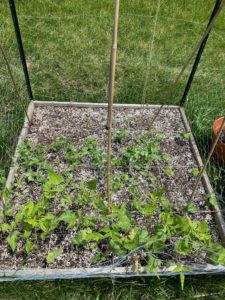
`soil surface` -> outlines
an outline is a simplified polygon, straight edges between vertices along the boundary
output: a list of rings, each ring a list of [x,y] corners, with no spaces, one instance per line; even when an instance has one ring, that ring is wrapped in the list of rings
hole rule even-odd
[[[164,108],[155,122],[151,134],[153,136],[163,133],[162,137],[159,141],[161,152],[166,154],[169,158],[168,160],[155,160],[149,171],[157,180],[157,185],[165,189],[165,197],[177,206],[177,213],[181,215],[187,204],[196,181],[196,176],[193,176],[193,169],[198,167],[191,149],[189,138],[181,135],[186,131],[179,110]],[[94,137],[105,154],[107,147],[107,108],[52,107],[48,106],[36,108],[27,138],[35,146],[40,144],[48,147],[61,135],[72,142],[80,150],[88,136]],[[0,268],[37,267],[46,267],[46,256],[49,250],[59,246],[63,248],[63,252],[50,267],[55,268],[88,267],[93,266],[93,257],[100,251],[95,248],[85,248],[77,250],[70,244],[70,239],[76,235],[76,229],[67,230],[63,229],[53,233],[50,237],[40,242],[38,253],[31,252],[25,260],[23,253],[23,244],[17,246],[22,250],[14,255],[10,250],[5,240],[0,241]],[[113,142],[113,155],[120,156],[123,148],[134,143],[136,137],[148,131],[150,122],[157,109],[115,108],[113,114],[113,131],[116,132],[126,127],[128,134],[120,143]],[[28,198],[36,201],[42,196],[42,186],[35,182],[29,183],[23,179],[20,187],[14,187],[11,199],[14,212],[18,211],[19,205],[26,203]],[[215,225],[212,214],[206,205],[205,190],[202,183],[198,187],[192,204],[197,207],[199,211],[190,214],[190,218],[197,221],[206,220],[208,226],[214,229]],[[106,179],[90,166],[90,162],[87,158],[77,169],[72,172],[74,184],[81,180],[86,181],[95,178],[99,178],[98,190],[102,195],[106,191]],[[54,167],[54,171],[60,174],[68,168],[63,156],[63,152],[51,152],[50,150],[46,152],[46,160]],[[116,205],[128,202],[129,198],[128,186],[112,194],[112,202]],[[157,214],[147,218],[136,214],[134,217],[138,225],[143,228],[148,228],[157,223]],[[204,251],[199,257],[192,255],[185,259],[184,263],[206,263]],[[51,208],[56,213],[60,212],[59,199],[54,199]],[[161,255],[163,259],[170,259],[173,254],[168,243],[168,249]],[[142,184],[142,191],[152,191],[148,185],[148,178],[144,178]],[[23,167],[19,165],[15,179],[16,181],[24,172]],[[118,257],[108,258],[105,264],[111,264],[117,261]],[[87,206],[83,213],[92,214],[91,208]],[[121,173],[113,166],[113,175],[115,176]],[[173,168],[171,174],[164,173],[167,167]],[[138,172],[133,170],[133,177],[138,176]],[[68,194],[74,194],[68,187]],[[214,237],[217,241],[217,236],[215,232]],[[127,266],[131,263],[128,258]],[[76,211],[76,204],[73,209]]]

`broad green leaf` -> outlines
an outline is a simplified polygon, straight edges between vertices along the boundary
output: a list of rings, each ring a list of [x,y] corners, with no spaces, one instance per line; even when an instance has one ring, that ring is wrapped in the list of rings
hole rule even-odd
[[[170,204],[169,200],[162,198],[160,203],[161,203],[162,206],[164,210],[168,210],[166,211],[170,210]]]
[[[29,230],[25,230],[22,236],[26,239],[30,237],[31,233],[31,231]]]
[[[148,216],[152,215],[152,214],[155,210],[157,207],[157,205],[155,204],[145,204],[147,205],[143,205],[141,211],[141,212],[144,216]]]
[[[208,246],[208,258],[210,263],[215,264],[220,264],[224,266],[225,266],[225,248],[221,245],[216,243],[210,242]]]
[[[5,188],[2,194],[2,199],[4,203],[9,197],[10,193],[10,192],[8,188]]]
[[[32,243],[30,241],[30,240],[27,239],[25,245],[25,249],[28,255],[31,251],[32,245]]]
[[[147,240],[149,236],[148,231],[145,229],[141,229],[139,235],[139,244],[143,244],[146,243]]]
[[[127,231],[129,231],[131,224],[130,218],[125,214],[123,215],[121,215],[118,219],[117,223],[114,223],[113,225],[113,229]]]
[[[59,221],[63,221],[68,224],[67,229],[71,229],[76,223],[76,215],[71,211],[67,211],[63,213],[62,213],[60,217],[59,216]]]
[[[181,254],[185,255],[189,255],[191,252],[192,248],[192,244],[188,239],[187,237],[186,239],[182,239],[177,241],[174,248],[175,252]]]
[[[33,228],[39,225],[37,224],[39,223],[36,217],[32,217],[34,218],[28,218],[24,219],[24,223],[31,225],[32,227]]]
[[[209,199],[209,203],[213,206],[218,206],[218,202],[216,198],[217,197],[210,197]]]
[[[57,185],[63,182],[64,181],[63,177],[51,170],[48,170],[49,181],[52,183],[50,184]]]
[[[209,229],[205,220],[203,220],[199,223],[198,227],[198,231],[202,233],[206,233],[209,232]]]
[[[55,229],[58,225],[58,221],[57,217],[53,214],[52,213],[48,213],[46,216],[40,219],[39,224],[40,229],[45,233],[49,233]]]
[[[86,228],[88,229],[81,230],[81,234],[82,240],[87,241],[92,241],[90,240],[96,241],[98,242],[99,240],[104,238],[104,237],[101,233],[92,231],[90,228]]]
[[[19,233],[19,231],[14,231],[12,234],[8,235],[6,239],[13,252],[16,250],[17,244]]]
[[[72,200],[72,196],[70,195],[63,195],[61,199],[61,203],[62,207],[66,208],[66,203],[70,204],[68,205],[71,206],[72,206],[73,202]]]
[[[87,182],[87,187],[88,185],[89,189],[94,190],[96,190],[97,184],[97,179],[92,179],[94,180],[91,180]]]
[[[187,208],[188,212],[194,212],[199,211],[199,208],[192,204],[189,204]]]
[[[29,201],[26,205],[23,211],[26,216],[29,217],[33,216],[35,212],[35,206],[33,202],[34,201]]]
[[[127,252],[122,249],[120,244],[116,241],[112,240],[110,240],[110,244],[109,242],[110,247],[116,255],[125,255],[126,253]]]
[[[11,224],[4,223],[0,225],[1,231],[3,232],[7,232],[11,230]]]

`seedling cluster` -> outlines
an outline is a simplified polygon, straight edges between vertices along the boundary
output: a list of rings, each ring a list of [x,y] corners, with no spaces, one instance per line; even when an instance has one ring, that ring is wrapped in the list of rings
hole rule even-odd
[[[3,193],[3,206],[0,211],[0,237],[2,242],[6,241],[11,256],[19,254],[23,256],[25,264],[27,258],[41,251],[39,243],[48,243],[52,234],[69,237],[70,247],[64,248],[59,239],[43,258],[42,263],[50,266],[56,264],[59,256],[68,251],[79,252],[82,248],[90,251],[98,249],[90,262],[91,266],[110,265],[124,257],[132,256],[134,260],[122,261],[125,265],[133,264],[137,272],[142,265],[147,272],[157,273],[158,266],[174,266],[174,272],[189,270],[183,265],[193,257],[197,257],[203,253],[207,253],[207,262],[215,264],[225,264],[225,249],[213,239],[211,230],[204,219],[197,221],[191,217],[199,208],[189,202],[184,211],[178,212],[176,201],[166,198],[164,186],[160,186],[152,170],[155,162],[160,161],[168,162],[163,172],[169,178],[173,176],[174,170],[169,164],[170,158],[168,154],[161,151],[159,141],[164,137],[161,133],[154,136],[148,131],[137,135],[132,143],[124,143],[129,137],[129,132],[125,129],[113,133],[113,146],[123,145],[119,153],[114,152],[112,157],[113,175],[112,205],[108,207],[105,190],[106,151],[94,136],[87,137],[81,145],[75,145],[73,141],[60,136],[49,146],[40,145],[34,146],[28,140],[19,147],[20,154],[19,165],[14,184],[10,192],[6,188]],[[85,179],[79,175],[87,163],[94,177]],[[28,196],[24,190],[26,184],[37,190],[36,197]],[[199,175],[196,168],[189,171],[192,176]],[[178,139],[186,139],[190,137],[186,134],[180,134]],[[56,171],[59,164],[64,165],[60,172]],[[211,197],[210,204],[214,201]]]

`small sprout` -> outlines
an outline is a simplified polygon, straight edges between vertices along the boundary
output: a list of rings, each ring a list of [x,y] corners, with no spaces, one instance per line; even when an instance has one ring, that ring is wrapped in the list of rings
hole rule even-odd
[[[183,132],[182,135],[184,139],[189,139],[190,137],[190,133],[188,132]]]
[[[162,160],[167,161],[171,161],[172,159],[170,155],[166,153],[162,155]]]
[[[160,203],[162,204],[160,205],[164,208],[162,209],[169,211],[170,209],[170,204],[169,200],[163,198]]]
[[[199,169],[196,167],[190,170],[190,171],[194,177],[198,177],[199,173]]]
[[[61,146],[65,144],[65,138],[61,135],[57,137],[54,143],[50,146],[50,150],[53,152],[58,152],[60,150]]]
[[[175,173],[174,172],[172,167],[167,167],[164,169],[164,173],[169,176],[171,176]]]
[[[123,189],[124,185],[122,182],[119,181],[115,181],[117,182],[114,182],[113,187],[113,191],[116,192],[122,189]]]
[[[34,182],[35,180],[35,176],[34,178],[35,173],[34,172],[33,173],[31,169],[30,171],[29,171],[24,174],[28,182]]]
[[[69,143],[68,144],[66,148],[65,147],[64,154],[65,160],[67,163],[74,164],[73,167],[78,167],[80,163],[79,158],[79,154],[77,150],[76,150],[74,146],[71,142]]]
[[[193,205],[194,204],[189,204],[187,208],[187,211],[190,212],[195,212],[199,211],[199,208]]]
[[[60,256],[63,252],[63,250],[59,248],[57,248],[52,251],[48,253],[46,260],[48,264],[54,263],[54,262],[58,256]]]
[[[156,135],[156,139],[157,141],[161,141],[162,140],[164,136],[163,132],[158,132]]]
[[[95,264],[97,263],[106,261],[106,257],[101,253],[99,253],[95,255],[92,259],[92,263]]]
[[[188,140],[190,137],[190,133],[185,131],[180,131],[177,135],[176,133],[176,138],[180,140],[185,139],[183,140]]]
[[[124,128],[122,129],[121,130],[114,133],[113,134],[113,141],[116,143],[121,143],[122,139],[126,138],[128,135],[128,130]]]

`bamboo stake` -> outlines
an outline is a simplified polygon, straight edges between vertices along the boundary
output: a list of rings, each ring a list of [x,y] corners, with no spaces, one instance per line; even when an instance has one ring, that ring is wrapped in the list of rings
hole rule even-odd
[[[189,202],[190,204],[193,199],[199,184],[204,173],[212,155],[214,151],[218,141],[224,128],[225,124],[225,115],[224,118],[218,133],[217,134],[216,138],[211,148],[205,163],[201,170],[196,182],[196,183],[193,189]]]
[[[110,63],[109,84],[108,93],[108,119],[107,123],[108,131],[108,141],[107,162],[107,194],[108,204],[110,207],[111,203],[111,162],[112,134],[112,120],[113,108],[114,92],[115,80],[116,58],[117,49],[118,31],[119,7],[120,1],[121,0],[115,0],[115,5],[114,22],[114,26],[112,40],[111,54]]]

